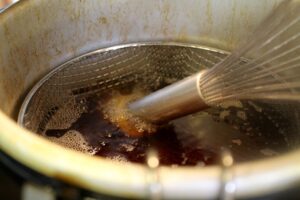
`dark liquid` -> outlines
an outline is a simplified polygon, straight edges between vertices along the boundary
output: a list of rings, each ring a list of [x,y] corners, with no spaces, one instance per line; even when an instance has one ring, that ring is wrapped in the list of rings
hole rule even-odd
[[[148,150],[153,148],[157,151],[161,165],[208,165],[217,164],[219,160],[219,156],[222,146],[230,149],[236,162],[242,162],[276,155],[291,148],[291,140],[286,133],[288,132],[284,128],[289,126],[286,119],[272,108],[264,104],[257,104],[264,108],[263,112],[257,110],[248,103],[244,103],[241,108],[233,106],[227,109],[212,108],[209,112],[210,114],[199,113],[185,117],[159,128],[156,133],[138,138],[130,137],[111,122],[105,119],[99,106],[99,102],[104,102],[109,98],[113,98],[110,94],[99,97],[92,97],[87,100],[87,110],[68,129],[60,130],[51,129],[46,131],[45,134],[48,138],[54,137],[59,139],[70,130],[75,130],[80,133],[85,140],[87,145],[93,149],[93,155],[121,161],[140,163],[145,163]],[[223,111],[229,112],[227,117],[220,121]],[[245,112],[246,117],[244,120],[240,112]]]
[[[75,130],[81,133],[90,147],[91,145],[96,151],[95,155],[113,159],[138,163],[145,163],[147,152],[150,148],[155,149],[158,153],[160,164],[165,165],[190,165],[203,164],[208,165],[215,164],[217,160],[217,150],[215,151],[211,149],[202,148],[192,145],[191,146],[183,145],[177,135],[182,133],[175,130],[172,125],[167,125],[158,129],[157,132],[152,135],[138,138],[129,137],[121,130],[109,121],[104,119],[102,112],[97,107],[97,98],[92,98],[88,100],[89,103],[87,112],[82,114],[80,118],[67,130],[47,130],[45,134],[49,137],[61,137],[69,130]]]

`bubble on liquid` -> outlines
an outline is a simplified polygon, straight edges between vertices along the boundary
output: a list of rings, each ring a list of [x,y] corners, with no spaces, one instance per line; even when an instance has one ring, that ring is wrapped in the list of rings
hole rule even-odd
[[[183,152],[181,156],[182,158],[183,159],[181,163],[183,165],[185,165],[188,160],[188,158],[186,154],[184,153]]]
[[[219,115],[220,119],[224,121],[226,117],[230,116],[230,111],[228,110],[223,110],[225,111],[221,111]]]
[[[149,134],[154,133],[158,128],[154,125],[145,121],[138,117],[133,115],[128,109],[127,107],[129,103],[146,95],[147,94],[140,89],[134,89],[133,93],[127,94],[122,94],[117,91],[113,91],[110,99],[105,102],[99,102],[100,109],[102,110],[105,119],[106,119],[113,123],[122,130],[130,136],[141,136],[145,134]]]
[[[265,156],[273,156],[279,154],[277,152],[271,149],[267,148],[263,149],[261,149],[260,152],[262,154]]]
[[[242,140],[238,139],[233,139],[230,141],[234,144],[238,145],[238,146],[242,145]]]
[[[132,152],[135,148],[136,147],[130,144],[121,144],[122,147],[128,152]]]
[[[60,107],[50,119],[47,123],[46,128],[47,129],[68,129],[82,114],[82,113],[86,112],[86,110],[85,106],[86,100],[82,99],[81,99],[79,103],[80,105],[77,103],[75,98],[69,98],[67,102]]]
[[[243,121],[247,120],[247,116],[245,112],[243,111],[238,111],[237,113],[237,117],[238,117],[243,120],[245,120]]]
[[[84,138],[81,133],[75,130],[70,130],[65,133],[65,134],[58,138],[56,137],[52,137],[46,136],[50,141],[68,148],[81,152],[88,154],[93,155],[99,150],[88,145],[88,143]]]
[[[106,144],[103,140],[100,144],[102,145],[100,146],[106,146]]]
[[[126,157],[119,155],[115,155],[113,156],[107,157],[107,159],[108,159],[119,162],[128,162],[128,159]]]

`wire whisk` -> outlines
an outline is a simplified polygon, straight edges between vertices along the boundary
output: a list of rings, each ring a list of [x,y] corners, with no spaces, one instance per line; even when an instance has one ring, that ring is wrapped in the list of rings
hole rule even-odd
[[[300,95],[299,91],[300,85],[300,6],[299,1],[285,1],[267,18],[244,44],[237,50],[202,76],[200,83],[201,92],[205,101],[209,104],[214,104],[229,99],[262,99],[285,100],[300,100]],[[241,58],[249,58],[249,61],[240,59]]]
[[[300,100],[300,0],[287,0],[282,3],[267,17],[250,37],[241,44],[239,48],[230,55],[210,69],[189,77],[181,81],[166,87],[130,104],[129,109],[135,114],[151,122],[157,123],[174,119],[206,108],[210,106],[215,106],[225,101],[239,99],[280,100],[295,101]]]

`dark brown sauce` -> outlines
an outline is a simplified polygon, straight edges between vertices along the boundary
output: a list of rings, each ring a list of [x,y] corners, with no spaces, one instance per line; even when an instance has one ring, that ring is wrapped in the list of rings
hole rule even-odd
[[[110,94],[104,94],[100,97],[91,97],[87,99],[86,111],[67,129],[59,130],[56,129],[46,130],[45,135],[48,139],[56,138],[59,140],[69,131],[75,130],[84,138],[86,145],[92,149],[88,148],[88,152],[92,152],[93,155],[115,160],[122,161],[140,163],[145,163],[148,150],[153,148],[157,151],[161,165],[204,165],[209,165],[218,164],[220,151],[224,147],[230,149],[236,162],[243,162],[277,155],[290,149],[292,138],[287,135],[287,127],[291,127],[286,119],[270,106],[257,102],[256,104],[262,107],[264,111],[257,111],[250,103],[244,102],[242,107],[238,107],[232,106],[228,108],[213,108],[207,111],[210,114],[198,113],[196,116],[190,115],[158,128],[156,132],[151,135],[147,135],[138,138],[129,136],[115,125],[105,118],[99,105],[102,105],[110,99],[116,97]],[[219,116],[224,112],[228,112],[228,116],[223,118]],[[133,91],[120,90],[127,95]],[[245,120],[238,112],[246,114]],[[78,145],[75,140],[74,144]],[[74,149],[78,149],[76,145]]]
[[[158,129],[156,133],[138,138],[129,137],[121,130],[109,121],[104,119],[102,112],[97,107],[98,98],[90,98],[88,101],[88,108],[87,112],[82,114],[80,118],[68,129],[62,130],[47,130],[45,134],[49,137],[56,137],[58,138],[62,136],[69,130],[75,130],[81,133],[90,147],[91,145],[96,151],[95,156],[99,156],[119,160],[140,163],[145,163],[147,152],[150,148],[154,148],[158,153],[160,164],[165,165],[192,165],[203,164],[208,165],[215,164],[218,158],[217,154],[218,150],[209,149],[192,145],[190,146],[183,145],[177,136],[180,132],[176,131],[172,125],[167,125]]]

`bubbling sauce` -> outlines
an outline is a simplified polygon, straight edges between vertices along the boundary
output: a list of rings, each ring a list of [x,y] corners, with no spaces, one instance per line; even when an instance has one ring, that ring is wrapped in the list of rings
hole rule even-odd
[[[234,157],[235,162],[241,162],[274,156],[286,151],[291,147],[290,139],[283,128],[289,126],[287,119],[270,106],[259,102],[247,102],[234,101],[225,103],[219,107],[211,108],[205,112],[201,112],[186,116],[172,121],[162,126],[155,126],[145,122],[138,118],[131,115],[126,108],[128,103],[148,94],[147,90],[138,90],[130,88],[126,90],[122,89],[88,97],[83,101],[80,99],[75,100],[79,105],[84,106],[84,111],[67,125],[56,127],[54,122],[58,120],[54,114],[48,123],[46,130],[39,133],[53,142],[80,152],[92,155],[123,162],[145,163],[148,149],[155,149],[157,153],[161,165],[179,166],[184,165],[198,165],[202,166],[209,165],[218,164],[221,151],[223,147],[230,149]],[[68,107],[59,108],[57,114],[59,118],[62,112],[68,112]],[[280,129],[277,127],[284,127]]]
[[[87,111],[80,116],[68,129],[52,129],[48,130],[44,133],[46,137],[55,142],[67,147],[86,153],[122,162],[126,162],[145,163],[147,152],[150,148],[155,148],[158,154],[161,165],[171,165],[174,167],[181,165],[207,165],[216,164],[218,157],[217,150],[199,147],[193,145],[189,146],[183,145],[178,136],[181,132],[176,130],[172,124],[169,124],[159,127],[148,124],[136,118],[131,118],[132,121],[128,122],[129,118],[128,112],[123,109],[127,102],[140,97],[142,94],[138,92],[133,95],[125,95],[115,91],[108,95],[104,98],[94,97],[87,99]],[[72,134],[81,140],[84,140],[83,144],[73,147],[67,144],[70,138]],[[134,121],[136,127],[131,127]],[[63,142],[65,137],[67,142]],[[139,137],[131,137],[133,136],[141,136]]]
[[[115,124],[119,128],[127,135],[133,137],[139,137],[144,135],[151,134],[156,132],[158,127],[153,124],[147,122],[134,115],[127,109],[127,105],[131,102],[146,95],[141,89],[135,89],[129,94],[123,94],[117,91],[113,91],[113,98],[109,98],[106,102],[99,102],[99,108],[102,112],[104,114],[104,118]]]

